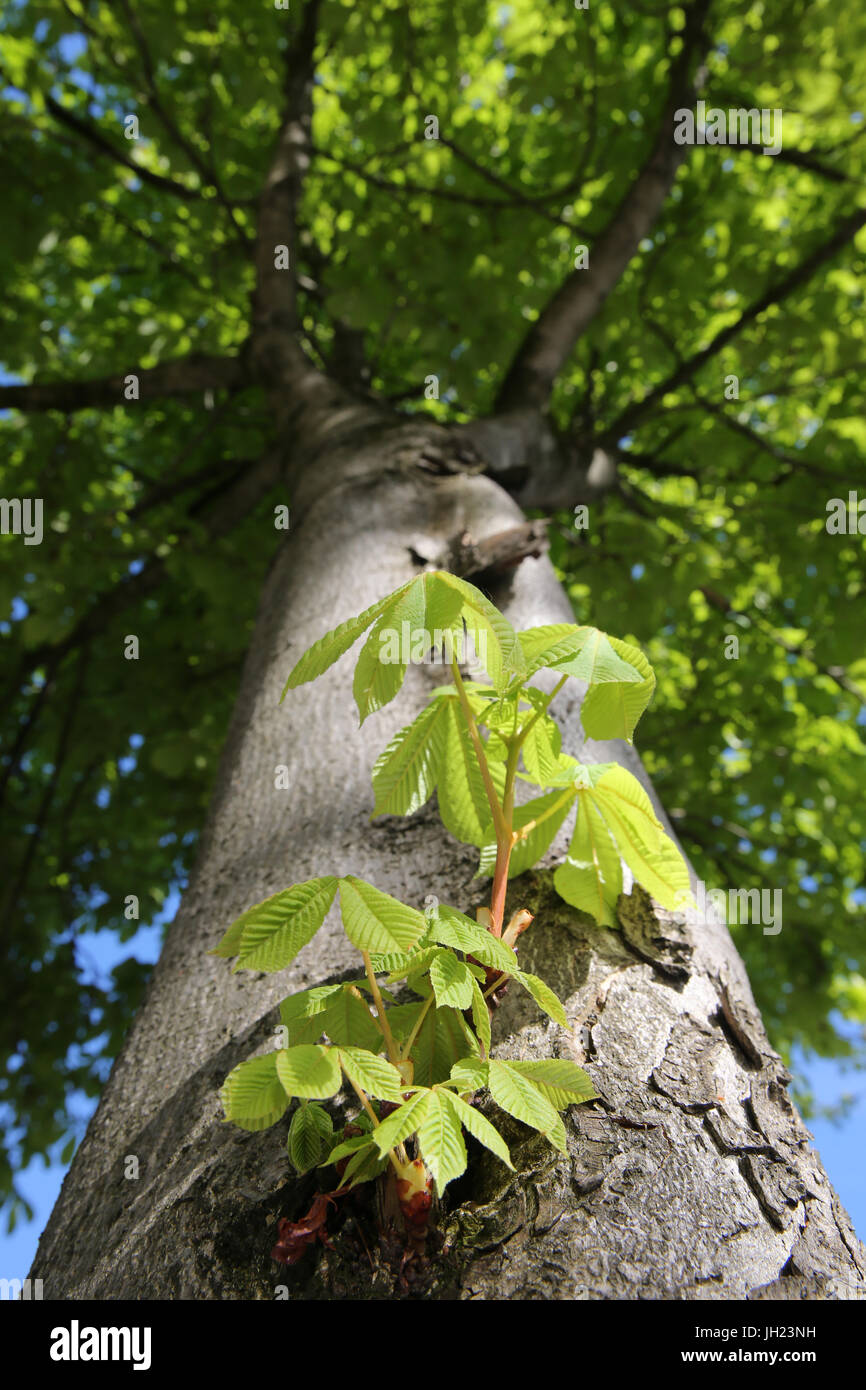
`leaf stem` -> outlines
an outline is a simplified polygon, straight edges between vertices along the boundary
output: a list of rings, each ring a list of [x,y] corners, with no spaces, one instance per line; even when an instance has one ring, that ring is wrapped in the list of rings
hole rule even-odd
[[[493,821],[497,834],[498,843],[505,833],[505,825],[502,808],[497,797],[483,746],[456,659],[452,657],[451,665],[453,677],[483,780],[488,801],[490,805]]]
[[[380,1123],[366,1095],[348,1074],[344,1073],[373,1124],[377,1129]],[[394,1149],[389,1149],[388,1156],[398,1174],[402,1174],[400,1157]],[[403,1162],[409,1162],[402,1144],[398,1148],[402,1153]]]
[[[547,710],[555,697],[563,687],[568,678],[567,674],[562,676],[560,680],[551,692],[546,700],[532,715],[524,727],[518,734],[519,746],[523,744],[527,736],[536,723]]]
[[[373,996],[378,1018],[385,1041],[390,1061],[396,1066],[401,1059],[388,1022],[385,1008],[372,966],[370,952],[362,951],[367,977]]]
[[[435,994],[431,993],[421,1009],[418,1019],[404,1045],[400,1060],[406,1060],[409,1058],[411,1049],[417,1037],[424,1019],[431,1006],[435,1003]]]

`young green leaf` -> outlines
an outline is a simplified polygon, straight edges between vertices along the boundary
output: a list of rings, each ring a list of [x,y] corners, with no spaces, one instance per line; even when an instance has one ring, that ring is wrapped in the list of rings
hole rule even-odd
[[[572,1104],[585,1102],[597,1098],[598,1094],[591,1079],[583,1069],[567,1059],[545,1059],[522,1061],[511,1061],[509,1065],[530,1079],[557,1110],[563,1110]]]
[[[488,1062],[476,1057],[469,1057],[458,1060],[452,1067],[449,1080],[457,1085],[460,1093],[474,1092],[482,1089],[488,1085]]]
[[[379,600],[359,615],[340,624],[315,642],[295,665],[282,692],[281,702],[289,689],[293,689],[322,675],[357,639],[380,615],[383,610],[408,586],[404,585],[393,593]]]
[[[472,999],[471,1004],[473,1024],[478,1037],[486,1053],[489,1053],[491,1045],[491,1026],[489,1010],[477,978],[472,978]]]
[[[347,937],[359,950],[382,954],[403,952],[416,944],[426,929],[426,921],[422,913],[403,904],[369,884],[351,875],[340,880],[340,897],[342,918]]]
[[[423,1108],[416,1124],[418,1144],[425,1164],[435,1181],[437,1192],[440,1196],[446,1185],[465,1171],[467,1164],[467,1154],[462,1132],[460,1115],[453,1104],[454,1096],[446,1090],[433,1089],[427,1093],[427,1103]]]
[[[607,637],[616,654],[637,670],[642,679],[638,682],[626,681],[590,687],[581,708],[581,721],[588,736],[597,739],[623,738],[631,741],[637,723],[650,702],[656,685],[656,678],[650,663],[640,649],[617,638]]]
[[[288,1134],[287,1147],[290,1160],[299,1174],[305,1173],[318,1165],[324,1152],[331,1146],[333,1135],[333,1126],[330,1116],[319,1105],[302,1103],[293,1114]]]
[[[578,811],[575,827],[566,862],[554,871],[554,887],[561,897],[573,906],[592,915],[599,925],[616,926],[615,908],[622,886],[622,869],[619,855],[605,820],[587,793],[578,795]]]
[[[559,1147],[564,1147],[558,1142],[562,1131],[560,1119],[551,1103],[532,1081],[508,1062],[490,1060],[488,1086],[495,1103],[522,1122],[541,1132]]]
[[[315,1042],[325,1030],[325,1014],[345,986],[340,984],[317,987],[289,996],[279,1004],[281,1023],[286,1027],[288,1035],[288,1045]]]
[[[284,1114],[288,1101],[277,1074],[277,1053],[273,1052],[241,1063],[230,1072],[221,1089],[221,1099],[226,1118],[246,1130],[256,1132],[270,1127]]]
[[[634,776],[621,767],[614,766],[597,784],[592,794],[594,803],[604,818],[615,839],[619,853],[636,879],[663,907],[675,910],[689,893],[689,876],[685,861],[655,815],[647,793]]]
[[[405,1084],[396,1068],[383,1058],[363,1049],[356,1047],[342,1046],[339,1050],[340,1061],[344,1070],[351,1081],[370,1096],[400,1104]]]
[[[522,630],[518,635],[526,663],[528,677],[550,664],[552,660],[563,659],[579,650],[581,642],[581,634],[586,630],[575,624],[552,624]]]
[[[526,665],[519,639],[511,625],[501,612],[473,585],[447,572],[439,571],[437,577],[456,591],[462,598],[462,615],[467,627],[475,639],[476,650],[496,690],[501,694],[514,678],[522,680],[526,678]]]
[[[462,710],[456,702],[447,702],[445,747],[440,769],[438,789],[439,812],[446,829],[463,843],[482,845],[489,836],[492,816],[483,778]],[[501,796],[504,785],[504,767],[500,762],[489,766],[497,795]]]
[[[555,1022],[564,1027],[568,1027],[568,1022],[563,1004],[547,984],[536,976],[519,971],[512,972],[515,979],[526,988],[540,1008]]]
[[[449,949],[436,951],[430,964],[430,979],[436,997],[437,1007],[450,1006],[462,1011],[468,1009],[472,1003],[473,989],[473,978],[466,965]]]
[[[215,954],[239,953],[234,970],[251,969],[272,973],[285,968],[312,938],[322,924],[335,897],[338,880],[330,875],[305,881],[274,895],[246,911],[229,930]]]
[[[507,1167],[514,1169],[508,1148],[501,1136],[495,1128],[480,1112],[457,1095],[442,1091],[439,1095],[447,1095],[449,1105],[459,1123],[476,1139],[503,1161]]]
[[[341,1089],[342,1081],[338,1050],[320,1045],[300,1045],[275,1052],[277,1074],[288,1097],[323,1099],[335,1094]]]
[[[430,1092],[427,1088],[419,1088],[378,1126],[372,1133],[372,1139],[381,1155],[386,1155],[389,1149],[402,1142],[414,1133],[424,1114]]]
[[[514,974],[518,968],[516,955],[511,949],[487,930],[454,908],[439,906],[437,917],[431,928],[431,935],[439,944],[450,946],[474,957],[483,964],[507,974]]]
[[[552,669],[586,681],[590,686],[612,682],[628,682],[639,683],[642,679],[641,673],[618,656],[606,634],[593,627],[581,628],[581,636],[577,641],[578,649],[575,654],[545,663]]]
[[[414,1065],[414,1082],[419,1085],[433,1085],[448,1078],[455,1063],[460,1059],[478,1055],[478,1042],[459,1011],[449,1007],[427,1009],[411,1049],[411,1059]],[[424,1008],[424,1003],[406,1004],[389,1010],[388,1018],[395,1038],[402,1043],[407,1039],[418,1021]]]
[[[375,1053],[383,1044],[383,1036],[365,1001],[353,992],[353,985],[345,984],[335,994],[321,1018],[320,1028],[334,1044],[353,1044]]]
[[[341,1181],[342,1186],[357,1184],[372,1180],[386,1167],[387,1160],[380,1157],[374,1145],[368,1140],[354,1155],[346,1166]]]
[[[449,715],[447,700],[439,699],[433,701],[414,722],[400,730],[377,760],[373,770],[372,780],[375,797],[374,815],[411,815],[428,800],[436,784],[446,744],[446,726]]]

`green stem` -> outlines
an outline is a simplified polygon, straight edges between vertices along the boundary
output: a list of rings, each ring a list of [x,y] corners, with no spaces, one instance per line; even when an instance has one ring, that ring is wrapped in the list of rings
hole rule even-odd
[[[413,1046],[425,1017],[431,1007],[435,1002],[435,995],[432,993],[425,1002],[410,1034],[404,1045],[401,1057],[401,1061],[409,1059],[412,1046]]]
[[[345,1075],[373,1124],[377,1129],[380,1123],[367,1097],[363,1091],[348,1074]],[[408,1162],[408,1157],[402,1144],[399,1144],[397,1153],[393,1148],[388,1151],[388,1156],[398,1175],[402,1173],[400,1158],[400,1153],[404,1164]]]
[[[372,968],[370,953],[366,951],[362,951],[367,977],[374,1000],[378,1018],[385,1041],[390,1061],[397,1067],[400,1060],[400,1055],[395,1043],[387,1018],[379,987]]]
[[[575,787],[569,787],[563,793],[548,809],[532,820],[526,823],[518,832],[514,832],[513,839],[515,844],[525,838],[531,831],[545,820],[555,814],[562,805],[566,803],[576,795]]]
[[[504,821],[502,809],[499,803],[492,780],[483,745],[456,660],[452,658],[451,664],[453,677],[483,780],[497,835],[497,843],[504,836]]]

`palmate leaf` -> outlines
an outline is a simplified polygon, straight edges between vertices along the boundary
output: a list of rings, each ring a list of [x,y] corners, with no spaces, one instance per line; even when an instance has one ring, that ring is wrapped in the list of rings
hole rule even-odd
[[[319,1105],[303,1102],[293,1115],[288,1134],[287,1147],[290,1160],[299,1174],[305,1173],[319,1164],[323,1155],[331,1146],[333,1138],[333,1126],[330,1116]]]
[[[423,913],[409,907],[354,876],[348,876],[340,880],[341,913],[346,935],[359,950],[381,954],[403,952],[415,945],[427,928]]]
[[[345,988],[342,984],[319,986],[290,996],[279,1003],[281,1023],[286,1027],[289,1046],[301,1043],[315,1042],[325,1030],[325,1019],[328,1010]]]
[[[373,815],[410,815],[426,803],[435,787],[446,745],[446,728],[449,716],[448,701],[440,698],[434,700],[413,722],[397,733],[377,760],[373,770],[372,779],[375,801]]]
[[[271,973],[285,968],[317,932],[329,910],[336,894],[338,880],[330,875],[305,881],[274,895],[246,911],[228,930],[220,943],[210,954],[224,956],[239,955],[234,970],[251,969]]]
[[[389,1150],[405,1140],[414,1133],[423,1116],[429,1092],[426,1088],[418,1088],[400,1107],[385,1119],[372,1133],[372,1139],[381,1155],[385,1156]]]
[[[253,1058],[241,1063],[230,1072],[221,1089],[221,1100],[226,1118],[246,1130],[255,1132],[270,1127],[284,1114],[289,1101],[277,1073],[277,1053],[272,1052],[263,1056]]]
[[[578,811],[575,827],[566,862],[554,871],[554,887],[561,897],[571,905],[592,915],[599,925],[616,926],[615,908],[622,886],[622,868],[618,851],[605,821],[589,795],[585,792],[578,795]]]
[[[510,1067],[527,1077],[551,1103],[558,1110],[565,1110],[569,1105],[596,1099],[598,1094],[591,1079],[583,1069],[567,1059],[545,1059],[509,1062]]]
[[[342,1078],[338,1049],[319,1045],[300,1045],[274,1052],[277,1074],[287,1096],[311,1099],[324,1099],[333,1096],[342,1088]]]
[[[431,937],[442,945],[450,946],[474,957],[483,964],[509,975],[516,973],[519,969],[515,953],[500,939],[495,937],[486,929],[452,907],[440,906],[436,918],[431,926]]]
[[[590,795],[613,835],[620,855],[631,870],[634,877],[664,908],[675,909],[688,899],[690,886],[688,871],[684,860],[656,816],[646,791],[634,776],[615,764],[598,782]]]
[[[323,1031],[333,1044],[355,1044],[371,1052],[376,1052],[383,1046],[383,1036],[364,1000],[354,993],[352,985],[346,984],[339,988],[322,1014],[316,1016],[320,1031],[313,1036],[305,1037],[303,1041],[315,1041]]]
[[[490,1060],[488,1072],[488,1086],[495,1103],[522,1122],[544,1134],[554,1146],[565,1152],[565,1137],[561,1121],[551,1102],[541,1092],[531,1079],[505,1061]]]
[[[594,686],[589,689],[581,707],[581,721],[588,736],[597,739],[622,738],[631,741],[637,723],[650,702],[655,689],[656,679],[652,667],[643,652],[638,648],[617,638],[607,637],[616,654],[624,660],[641,675],[641,680],[637,683],[626,681]]]
[[[498,1131],[480,1112],[457,1095],[443,1091],[456,1118],[469,1133],[504,1162],[506,1166],[513,1169],[508,1148]]]
[[[504,615],[473,585],[447,572],[438,572],[440,578],[462,597],[461,614],[468,629],[476,639],[476,648],[495,689],[501,694],[513,679],[525,680],[527,673],[523,652],[518,636]]]
[[[578,650],[581,627],[575,624],[551,624],[525,629],[518,634],[526,663],[527,677],[532,675],[549,664],[548,658],[555,659],[565,657]]]

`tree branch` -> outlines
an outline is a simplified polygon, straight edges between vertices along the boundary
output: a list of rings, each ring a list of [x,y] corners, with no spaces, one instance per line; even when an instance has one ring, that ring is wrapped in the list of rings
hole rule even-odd
[[[129,170],[143,182],[188,201],[198,201],[201,196],[200,188],[191,188],[169,177],[161,175],[139,164],[117,147],[95,126],[76,115],[68,108],[64,107],[47,93],[45,99],[46,110],[59,122],[75,133],[80,139],[88,143],[101,154],[109,158],[115,163]]]
[[[68,413],[87,408],[109,407],[123,403],[126,377],[135,374],[139,383],[139,399],[145,400],[239,385],[244,375],[241,359],[195,354],[147,369],[132,368],[127,372],[105,378],[81,381],[62,381],[0,386],[0,409],[13,409],[36,412],[58,410]]]
[[[774,283],[731,324],[719,331],[707,346],[683,361],[662,381],[639,400],[632,403],[611,423],[606,432],[610,438],[618,438],[627,433],[667,394],[688,382],[710,358],[714,356],[772,305],[781,303],[810,279],[816,270],[837,254],[866,223],[866,209],[858,208],[840,221],[832,235],[818,246],[793,270]]]
[[[574,270],[555,293],[523,341],[503,381],[497,400],[496,410],[513,410],[525,407],[540,409],[546,405],[556,378],[577,341],[599,311],[659,215],[687,149],[674,141],[674,111],[692,102],[695,85],[690,75],[693,58],[704,38],[703,27],[710,0],[696,0],[688,12],[681,50],[673,61],[658,136],[649,157],[590,250],[590,266]]]
[[[286,53],[285,107],[276,147],[260,199],[255,253],[256,279],[254,318],[259,326],[273,320],[281,321],[284,327],[294,326],[296,317],[297,216],[304,177],[310,161],[314,64],[319,0],[306,0],[298,30]],[[289,270],[275,267],[275,248],[281,244],[288,248]]]

